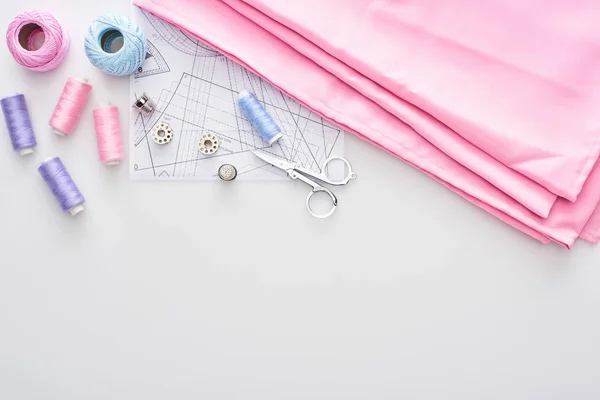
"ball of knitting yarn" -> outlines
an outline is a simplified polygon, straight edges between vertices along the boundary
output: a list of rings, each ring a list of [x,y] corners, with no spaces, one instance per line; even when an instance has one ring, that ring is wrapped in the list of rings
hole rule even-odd
[[[53,70],[62,64],[70,49],[70,38],[68,33],[52,14],[42,11],[27,11],[18,15],[9,25],[6,36],[8,48],[15,60],[21,65],[31,70],[42,72]]]
[[[141,66],[145,59],[147,50],[147,41],[141,28],[126,17],[117,15],[104,15],[95,20],[91,25],[85,41],[85,51],[90,61],[99,69],[111,75],[122,76],[133,74]]]

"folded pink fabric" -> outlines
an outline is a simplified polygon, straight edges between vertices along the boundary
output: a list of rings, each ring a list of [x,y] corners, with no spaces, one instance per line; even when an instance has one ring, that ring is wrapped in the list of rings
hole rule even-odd
[[[557,194],[570,200],[576,199],[600,152],[600,120],[597,109],[600,98],[600,30],[597,23],[600,13],[600,2],[587,0],[401,0],[310,0],[292,1],[270,0],[242,0],[288,27],[367,77],[445,123],[456,132],[509,167],[533,179]]]
[[[478,119],[482,111],[476,107],[472,116],[452,102],[439,104],[429,109],[419,99],[411,98],[381,77],[375,79],[377,72],[358,71],[353,59],[337,54],[308,33],[322,26],[296,25],[294,31],[285,25],[294,25],[287,19],[304,13],[276,14],[271,7],[276,1],[255,1],[252,7],[239,0],[176,0],[136,0],[137,5],[185,29],[256,72],[313,110],[416,166],[461,195],[519,229],[544,242],[550,239],[569,247],[580,234],[589,241],[600,226],[599,218],[590,218],[600,199],[600,172],[593,169],[597,156],[592,145],[585,152],[581,150],[583,138],[552,160],[561,162],[561,177],[554,180],[554,166],[542,174],[545,157],[544,143],[540,144],[538,158],[520,164],[532,167],[518,169],[518,165],[505,165],[507,155],[491,156],[481,143],[485,138],[472,138],[473,119]],[[507,124],[494,125],[497,115],[485,120],[479,136],[492,137],[504,129],[509,131],[502,153],[520,154],[523,158],[539,134],[537,122],[526,122],[539,114],[512,114],[512,109],[500,103],[513,97],[512,96],[492,102],[511,112]],[[533,124],[531,138],[522,137],[522,148],[511,135],[517,128],[523,135],[529,123]],[[454,95],[454,103],[467,104],[466,97],[476,104],[480,99],[458,90]],[[578,122],[571,127],[579,132],[577,138],[587,137],[590,143],[597,139],[592,130],[582,130]],[[562,105],[542,99],[542,108],[560,111]],[[353,14],[357,2],[348,2],[349,7],[339,5],[338,9]],[[579,197],[575,203],[556,197],[557,192],[570,198]],[[586,106],[594,100],[591,93],[580,101]],[[578,173],[566,174],[567,164],[574,171],[579,167]],[[530,99],[537,87],[534,82],[530,88]],[[296,1],[285,2],[292,10]],[[337,25],[343,25],[354,19],[340,22],[338,17]],[[483,67],[475,63],[471,69],[478,70]],[[548,137],[559,133],[553,128]],[[575,118],[575,113],[569,109],[568,114]],[[553,142],[553,151],[560,147]],[[593,179],[584,180],[591,173]],[[515,97],[523,96],[518,90]]]

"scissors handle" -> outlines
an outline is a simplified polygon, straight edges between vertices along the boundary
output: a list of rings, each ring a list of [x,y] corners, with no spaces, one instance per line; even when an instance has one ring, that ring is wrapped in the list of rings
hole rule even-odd
[[[302,167],[295,168],[305,174],[315,178],[323,182],[333,186],[342,186],[348,184],[350,180],[357,178],[357,174],[353,171],[351,165],[346,158],[339,157],[334,156],[327,159],[322,165],[320,174],[316,174],[313,172]],[[345,172],[347,171],[343,179],[339,180],[330,179],[328,165],[335,161],[341,161],[344,165]]]
[[[322,166],[322,173],[326,179],[324,182],[334,186],[340,186],[348,184],[350,180],[356,179],[357,175],[352,169],[352,167],[348,160],[342,157],[332,156],[325,161]],[[328,174],[328,167],[330,163],[335,161],[341,161],[345,166],[345,170],[347,170],[347,173],[342,180],[337,181],[330,178]]]
[[[337,207],[337,203],[338,201],[336,196],[332,192],[325,188],[321,187],[315,187],[309,194],[306,201],[306,205],[309,212],[312,216],[316,218],[323,219],[330,217],[335,211]],[[323,214],[318,214],[312,209],[311,204],[311,199],[315,194],[320,192],[324,192],[331,198],[332,202],[332,207],[327,213]]]
[[[337,197],[329,190],[321,186],[307,177],[296,171],[292,170],[289,175],[292,179],[297,179],[302,181],[312,187],[312,191],[308,195],[306,201],[306,205],[309,212],[313,217],[321,219],[327,218],[332,215],[335,211],[337,207],[338,201]],[[315,194],[321,192],[326,193],[332,201],[332,207],[327,213],[323,214],[319,214],[314,211],[311,206],[311,199]]]

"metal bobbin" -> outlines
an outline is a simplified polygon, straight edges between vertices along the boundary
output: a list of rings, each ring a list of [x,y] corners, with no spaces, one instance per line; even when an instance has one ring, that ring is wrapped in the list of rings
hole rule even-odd
[[[149,114],[153,112],[156,108],[156,105],[152,99],[145,93],[141,96],[141,97],[136,100],[132,107],[140,112],[145,114]]]
[[[167,144],[171,142],[173,138],[173,131],[169,124],[165,123],[159,123],[152,129],[152,139],[158,144]]]
[[[219,140],[216,135],[212,134],[206,134],[202,135],[199,141],[199,151],[203,154],[209,155],[213,154],[219,150],[220,144]]]
[[[233,165],[229,164],[224,164],[219,168],[218,173],[220,179],[224,181],[232,181],[236,179],[237,175],[237,170]]]

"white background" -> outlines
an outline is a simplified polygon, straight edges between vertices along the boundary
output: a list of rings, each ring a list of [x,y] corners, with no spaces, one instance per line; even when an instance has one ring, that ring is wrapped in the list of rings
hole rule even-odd
[[[555,245],[544,246],[508,227],[391,156],[349,135],[345,150],[360,178],[336,192],[341,201],[338,213],[326,222],[310,218],[303,206],[307,188],[299,182],[134,183],[129,180],[126,165],[110,169],[98,163],[91,113],[93,104],[105,99],[121,106],[123,127],[128,125],[127,78],[109,78],[93,68],[84,56],[83,39],[89,23],[101,13],[129,13],[128,1],[25,0],[0,2],[2,26],[23,9],[44,8],[61,18],[73,37],[72,50],[65,64],[55,72],[35,74],[15,65],[4,45],[0,46],[1,94],[24,93],[27,97],[40,144],[33,157],[24,159],[13,153],[5,131],[0,137],[0,399],[109,400],[200,399],[599,399],[600,391],[600,250],[581,242],[570,252]],[[69,138],[54,137],[46,123],[69,75],[88,77],[95,88],[79,129]],[[36,170],[41,160],[54,155],[61,156],[87,199],[85,212],[75,219],[63,214]]]

